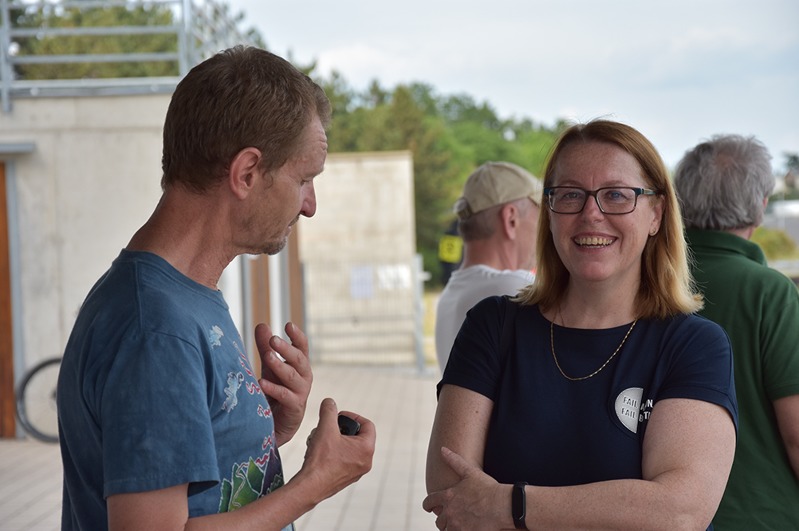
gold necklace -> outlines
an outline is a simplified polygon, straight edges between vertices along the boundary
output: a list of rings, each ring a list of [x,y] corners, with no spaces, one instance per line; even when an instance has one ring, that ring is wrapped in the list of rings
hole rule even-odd
[[[636,318],[628,330],[618,347],[611,355],[599,368],[589,375],[580,377],[572,377],[566,374],[561,367],[556,356],[554,346],[554,321],[551,321],[550,326],[550,337],[551,351],[556,365],[561,374],[567,379],[571,381],[579,381],[588,379],[594,376],[604,369],[621,349],[637,323],[638,319]]]

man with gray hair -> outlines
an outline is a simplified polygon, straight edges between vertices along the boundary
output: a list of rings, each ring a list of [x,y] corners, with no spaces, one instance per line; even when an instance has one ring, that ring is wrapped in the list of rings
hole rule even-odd
[[[768,199],[775,185],[767,149],[755,138],[721,134],[687,152],[677,168],[674,180],[687,230],[686,234],[694,259],[693,274],[706,302],[701,314],[723,326],[730,337],[733,349],[736,390],[740,411],[740,428],[734,463],[726,490],[713,523],[716,530],[739,529],[799,529],[799,291],[789,278],[767,266],[765,257],[759,246],[749,240],[755,228],[761,224]]]
[[[455,202],[454,211],[458,218],[458,229],[463,239],[463,260],[459,269],[453,272],[438,301],[435,330],[436,356],[442,372],[446,366],[450,351],[468,310],[483,298],[496,295],[516,295],[519,290],[532,282],[535,262],[537,224],[543,187],[540,180],[520,166],[506,162],[487,162],[475,170],[468,178],[461,197]]]

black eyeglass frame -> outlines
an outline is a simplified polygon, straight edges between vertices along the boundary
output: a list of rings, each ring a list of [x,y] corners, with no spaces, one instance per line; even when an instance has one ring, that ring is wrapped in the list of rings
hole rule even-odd
[[[625,215],[633,212],[637,206],[637,200],[640,195],[651,195],[654,196],[662,194],[655,190],[637,187],[617,186],[601,187],[594,190],[588,190],[575,186],[555,186],[544,188],[543,194],[547,199],[547,206],[552,212],[560,214],[580,214],[584,209],[589,197],[593,196],[598,207],[601,212],[606,215]],[[631,190],[635,194],[632,208],[626,212],[606,212],[603,208],[598,198],[597,194],[604,190]],[[552,194],[559,189],[571,189],[580,190],[585,193],[585,198],[580,209],[574,212],[562,212],[555,210],[552,204]]]

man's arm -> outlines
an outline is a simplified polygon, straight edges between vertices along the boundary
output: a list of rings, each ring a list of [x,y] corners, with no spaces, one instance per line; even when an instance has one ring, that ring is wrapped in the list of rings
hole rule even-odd
[[[799,395],[793,395],[773,401],[773,405],[780,433],[782,437],[784,446],[788,455],[795,477],[799,480]]]
[[[337,422],[338,412],[334,400],[327,398],[320,405],[320,419],[309,445],[302,468],[287,484],[265,496],[235,511],[192,518],[188,518],[188,485],[184,484],[154,491],[113,495],[107,499],[109,529],[114,530],[210,530],[225,529],[231,531],[246,530],[279,531],[326,499],[356,481],[371,469],[376,434],[374,424],[367,419],[351,412],[343,412],[361,424],[361,430],[357,436],[341,436]]]

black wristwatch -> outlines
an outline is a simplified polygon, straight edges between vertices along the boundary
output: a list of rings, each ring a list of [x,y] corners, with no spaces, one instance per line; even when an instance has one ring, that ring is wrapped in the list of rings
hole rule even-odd
[[[512,496],[512,516],[515,528],[518,529],[528,529],[525,522],[526,512],[526,497],[525,490],[526,482],[518,482],[513,485]]]

